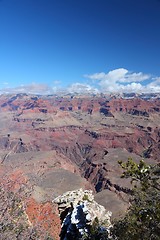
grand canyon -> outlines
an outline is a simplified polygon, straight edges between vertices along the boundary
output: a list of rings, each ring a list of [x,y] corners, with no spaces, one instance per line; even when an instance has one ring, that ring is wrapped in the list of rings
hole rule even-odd
[[[0,203],[1,215],[2,221],[9,216],[10,201],[12,198],[10,195],[14,194],[19,197],[23,207],[24,217],[23,222],[29,222],[30,226],[39,226],[42,231],[48,231],[55,239],[59,239],[60,227],[60,220],[58,214],[57,205],[52,201],[58,196],[68,191],[80,189],[92,190],[96,201],[108,210],[112,212],[112,218],[118,218],[123,215],[129,206],[128,199],[128,195],[130,191],[130,180],[121,178],[122,170],[118,163],[119,160],[125,161],[130,158],[137,162],[141,159],[148,163],[155,164],[160,161],[159,153],[160,149],[160,97],[143,97],[138,96],[122,97],[111,95],[104,95],[82,96],[67,94],[64,96],[52,95],[44,96],[24,94],[19,94],[5,95],[0,95],[0,158],[1,198]],[[13,236],[6,235],[10,237],[2,239],[12,239]]]

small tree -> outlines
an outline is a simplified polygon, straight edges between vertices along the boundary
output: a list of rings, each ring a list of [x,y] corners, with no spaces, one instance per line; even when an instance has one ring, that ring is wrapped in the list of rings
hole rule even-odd
[[[124,170],[122,177],[125,178],[130,178],[133,188],[132,187],[131,205],[128,212],[124,218],[116,222],[115,223],[112,232],[113,239],[122,240],[156,240],[160,239],[160,164],[154,165],[147,165],[142,159],[137,165],[131,158],[125,163],[119,160],[119,163]]]

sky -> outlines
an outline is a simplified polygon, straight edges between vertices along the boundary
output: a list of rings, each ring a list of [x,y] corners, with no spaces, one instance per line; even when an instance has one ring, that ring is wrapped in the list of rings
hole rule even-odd
[[[22,92],[44,94],[51,94],[59,91],[66,90],[70,92],[80,92],[84,93],[93,92],[160,92],[160,0],[0,0],[0,93]]]

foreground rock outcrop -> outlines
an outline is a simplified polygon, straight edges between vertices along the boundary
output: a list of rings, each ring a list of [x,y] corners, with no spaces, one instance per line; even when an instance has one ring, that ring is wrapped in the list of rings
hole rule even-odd
[[[106,210],[103,206],[99,205],[94,199],[94,197],[91,190],[84,190],[81,189],[73,191],[69,191],[60,196],[58,196],[55,200],[54,198],[54,203],[57,203],[58,205],[59,212],[62,225],[60,236],[60,239],[63,240],[79,239],[83,238],[84,239],[91,234],[91,229],[94,224],[96,221],[99,226],[99,234],[105,233],[106,237],[109,233],[109,230],[111,226],[111,223],[110,218],[112,214],[111,212],[107,211]]]

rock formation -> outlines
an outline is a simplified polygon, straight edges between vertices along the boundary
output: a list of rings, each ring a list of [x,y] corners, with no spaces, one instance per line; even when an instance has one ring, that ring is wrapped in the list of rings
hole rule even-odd
[[[105,208],[97,203],[98,202],[94,201],[94,197],[91,190],[85,190],[80,189],[73,191],[69,191],[60,196],[58,196],[55,200],[54,198],[54,203],[57,203],[61,220],[62,226],[60,235],[60,239],[63,240],[80,239],[86,236],[90,236],[90,230],[95,220],[98,220],[99,224],[99,232],[103,231],[104,232],[105,232],[109,234],[109,230],[111,226],[110,218],[112,214],[111,212],[107,212]]]

